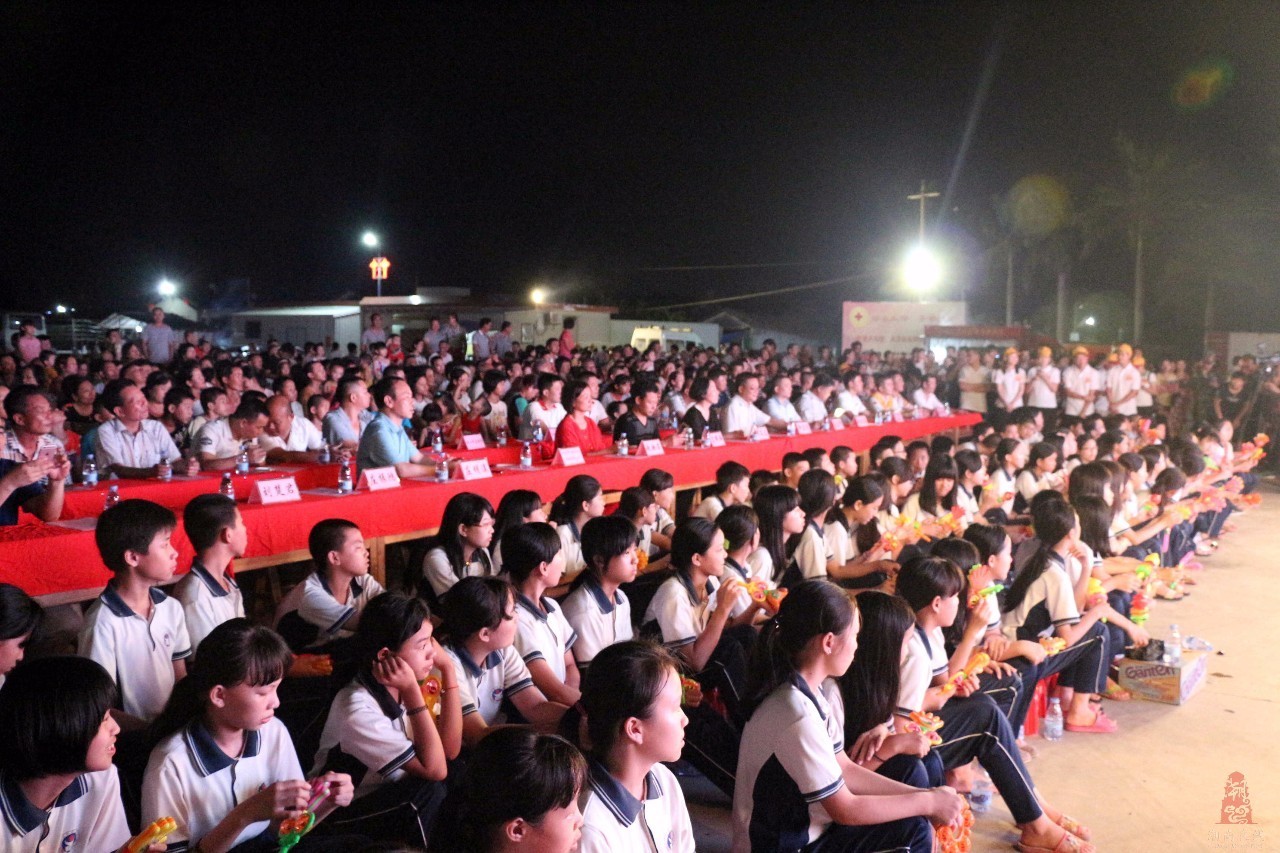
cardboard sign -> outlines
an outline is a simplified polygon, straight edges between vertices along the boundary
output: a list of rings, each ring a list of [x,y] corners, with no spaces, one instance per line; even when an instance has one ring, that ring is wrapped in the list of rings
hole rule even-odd
[[[581,447],[563,447],[558,449],[555,458],[556,463],[566,467],[585,464],[585,461]]]
[[[803,421],[799,421],[795,423],[795,435],[808,435],[812,434],[812,429],[810,423]]]
[[[459,460],[457,468],[460,474],[460,478],[465,481],[483,479],[493,477],[487,458],[480,458],[478,459],[467,459]]]
[[[485,450],[486,444],[483,435],[479,434],[463,434],[461,438],[461,443],[462,449],[469,450]]]
[[[654,456],[660,456],[664,454],[664,449],[660,439],[647,439],[641,441],[638,453],[639,456],[649,457]]]
[[[867,417],[863,414],[855,415],[855,422],[857,426],[861,427],[865,427],[869,425]]]
[[[755,441],[767,441],[769,438],[769,434],[767,429],[764,425],[755,427],[750,436],[750,440]]]
[[[376,491],[397,488],[401,485],[395,466],[388,466],[379,468],[367,469],[361,472],[358,487],[372,491]]]
[[[706,434],[705,443],[705,447],[725,447],[725,439],[722,431],[710,431]]]
[[[301,495],[294,476],[282,477],[283,478],[256,480],[249,497],[249,503],[256,504],[271,505],[290,502],[301,501]]]

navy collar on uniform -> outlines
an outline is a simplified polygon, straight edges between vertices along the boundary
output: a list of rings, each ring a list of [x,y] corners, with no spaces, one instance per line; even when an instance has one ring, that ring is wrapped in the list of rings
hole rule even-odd
[[[702,603],[692,582],[691,572],[686,570],[676,571],[674,576],[684,588],[689,597],[690,601],[695,607]],[[705,584],[705,591],[708,597],[713,593],[714,587],[709,578]]]
[[[48,817],[48,812],[30,803],[16,781],[0,775],[0,807],[6,821],[15,834],[23,836],[44,825]],[[83,776],[78,776],[58,795],[53,807],[63,807],[75,801],[85,794],[88,786]]]
[[[464,645],[452,645],[458,659],[471,677],[476,678],[481,676],[487,671],[500,663],[502,659],[502,653],[498,650],[494,650],[487,655],[479,666],[475,664]]]
[[[727,566],[735,571],[741,576],[743,580],[749,580],[750,576],[746,568],[737,563],[737,561],[730,557],[726,557],[726,566]]]
[[[616,591],[612,601],[605,594],[599,582],[594,578],[588,578],[585,583],[586,588],[597,604],[600,610],[604,614],[610,614],[614,611],[615,607],[621,603],[621,591]]]
[[[595,760],[591,760],[589,770],[592,792],[598,796],[614,817],[622,826],[629,827],[634,823],[640,812],[641,804],[604,766]],[[649,771],[645,778],[645,801],[651,801],[660,798],[664,793],[655,772]]]
[[[108,584],[100,596],[100,600],[115,616],[125,618],[138,615],[124,601],[120,596],[114,584]],[[149,587],[149,593],[153,605],[161,603],[167,597],[164,592],[157,587]]]
[[[333,597],[333,593],[329,585],[326,577],[324,571],[317,571],[316,575],[320,584],[326,593]],[[352,579],[350,586],[350,590],[353,597],[358,597],[363,591],[363,587],[361,583],[358,579]]]
[[[535,602],[531,599],[520,592],[516,592],[515,596],[517,606],[521,607],[540,621],[545,623],[548,618],[547,614],[551,609],[551,605],[549,600],[546,596],[540,597],[539,602]]]
[[[791,680],[793,686],[811,701],[823,721],[827,720],[827,715],[819,701],[811,690],[807,682],[797,673],[793,673]]]
[[[191,572],[205,584],[211,594],[217,597],[223,597],[229,595],[229,589],[224,589],[217,579],[207,569],[197,557],[192,563]],[[230,575],[223,573],[232,588],[239,586]]]
[[[243,751],[240,757],[234,758],[226,755],[217,744],[203,722],[197,719],[192,721],[184,730],[183,737],[191,753],[195,767],[202,775],[206,777],[232,766],[241,758],[253,758],[259,754],[261,743],[261,734],[256,730],[245,730]]]

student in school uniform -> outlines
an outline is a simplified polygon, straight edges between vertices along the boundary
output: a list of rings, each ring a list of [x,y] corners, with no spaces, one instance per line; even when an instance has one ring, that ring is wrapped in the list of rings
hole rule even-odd
[[[580,699],[580,675],[573,657],[572,649],[577,637],[564,615],[560,605],[545,593],[559,584],[564,571],[564,555],[556,531],[549,524],[534,522],[510,528],[504,537],[505,568],[516,593],[516,648],[529,671],[534,684],[550,700],[573,708]]]
[[[353,783],[347,774],[328,773],[310,782],[305,780],[287,728],[273,714],[279,703],[276,691],[293,658],[282,638],[266,627],[254,627],[245,619],[234,619],[217,625],[206,638],[205,652],[195,659],[190,676],[178,686],[152,732],[160,740],[151,753],[144,778],[142,825],[166,816],[174,818],[178,826],[169,836],[169,851],[199,850],[203,853],[220,853],[234,849],[266,849],[277,844],[280,823],[303,809],[313,809],[318,822],[352,801]],[[298,850],[341,850],[332,841],[323,844],[318,833],[307,837]],[[316,805],[311,802],[322,789],[326,797]]]
[[[800,478],[800,506],[805,514],[806,523],[793,552],[792,562],[780,585],[788,587],[793,586],[803,580],[825,578],[841,581],[866,574],[858,566],[839,561],[829,548],[825,529],[826,519],[835,507],[836,491],[833,476],[823,470],[810,470]]]
[[[522,726],[497,729],[482,740],[471,754],[458,784],[448,796],[428,849],[473,853],[571,853],[578,849],[583,822],[578,800],[587,783],[587,763],[577,748],[559,736],[541,734]],[[502,791],[502,796],[493,796],[494,791]]]
[[[1007,523],[1015,516],[1014,504],[1017,493],[1017,475],[1027,464],[1029,451],[1026,442],[1012,438],[1005,438],[1000,440],[993,455],[989,471],[990,477],[988,488],[997,496],[998,504],[986,511],[986,516],[991,523]]]
[[[522,524],[536,522],[548,522],[549,516],[543,508],[543,503],[539,494],[531,490],[518,489],[507,492],[500,501],[494,516],[495,520],[491,544],[491,561],[495,574],[501,574],[503,560],[501,543],[506,531]]]
[[[78,657],[51,657],[11,672],[0,694],[0,803],[0,849],[17,853],[38,853],[41,849],[78,852],[119,850],[131,837],[121,799],[121,788],[117,768],[112,764],[119,727],[111,715],[117,688],[109,674],[96,662]],[[154,844],[147,853],[158,853],[164,848]]]
[[[592,750],[589,760],[590,791],[584,804],[580,853],[649,853],[653,850],[692,851],[695,847],[692,824],[677,777],[663,764],[679,760],[685,740],[681,682],[677,661],[662,647],[641,641],[626,641],[603,650],[583,680],[583,700]]]
[[[0,689],[4,685],[6,677],[23,660],[27,644],[39,628],[43,618],[43,610],[39,604],[18,587],[8,584],[0,584]]]
[[[747,696],[749,715],[741,743],[733,808],[733,850],[737,853],[802,850],[833,851],[909,850],[913,853],[933,851],[934,834],[929,823],[953,824],[961,817],[963,800],[948,788],[921,789],[877,774],[852,762],[844,752],[843,720],[837,718],[821,691],[825,681],[844,675],[854,658],[858,625],[856,611],[845,592],[829,582],[806,581],[796,586],[782,603],[778,617],[766,624],[756,649]]]
[[[876,587],[884,583],[898,568],[895,549],[885,547],[878,532],[876,518],[885,499],[879,476],[863,476],[850,479],[841,493],[837,484],[838,506],[828,513],[828,521],[824,528],[824,538],[835,562],[844,566],[844,577],[839,581],[842,586],[852,589],[863,589]]]
[[[746,503],[752,498],[749,487],[750,471],[740,463],[730,461],[722,464],[716,471],[715,493],[702,500],[693,512],[694,516],[714,521],[719,512],[728,506],[741,503]]]
[[[331,829],[417,846],[425,845],[444,798],[448,764],[460,755],[462,738],[461,690],[453,663],[435,638],[428,605],[419,598],[385,592],[370,602],[352,643],[356,675],[334,698],[320,740],[312,775],[333,771],[349,773],[356,788],[353,803],[328,821]],[[419,684],[437,672],[441,690],[432,702]]]
[[[184,529],[196,552],[190,571],[175,585],[174,596],[182,605],[193,650],[197,649],[204,638],[218,625],[228,620],[245,616],[242,593],[231,572],[231,561],[244,556],[248,541],[247,529],[234,500],[224,495],[213,493],[196,496],[188,503],[183,512]]]
[[[310,530],[308,545],[315,569],[282,598],[277,608],[274,626],[295,651],[322,650],[341,657],[358,627],[362,612],[368,603],[384,591],[380,584],[369,575],[369,553],[359,528],[352,522],[342,519],[324,519]]]
[[[924,471],[920,490],[908,497],[901,514],[910,521],[921,523],[927,527],[927,532],[935,536],[948,536],[951,531],[938,527],[937,520],[954,512],[957,496],[958,471],[954,459],[946,455],[930,457]]]
[[[640,486],[651,493],[657,506],[657,517],[650,539],[652,545],[658,548],[660,553],[670,550],[670,538],[675,530],[676,494],[674,478],[669,472],[655,468],[645,472],[641,479]]]
[[[494,509],[487,499],[474,493],[462,492],[453,496],[446,505],[437,535],[431,540],[422,564],[422,577],[418,580],[419,592],[430,600],[440,601],[460,578],[493,576],[497,574],[488,550],[492,542],[495,524]]]
[[[644,565],[643,573],[653,572],[665,568],[667,562],[665,556],[658,556],[661,550],[654,545],[653,538],[657,521],[657,505],[651,492],[638,485],[622,490],[615,514],[628,519],[636,526],[638,538],[637,544],[638,554],[643,555]]]
[[[771,589],[775,586],[769,572],[755,573],[760,564],[752,564],[751,555],[761,547],[757,513],[751,506],[738,505],[726,509],[716,519],[716,526],[724,535],[726,553],[725,564],[725,576],[744,584],[754,581],[761,582]],[[753,608],[754,602],[749,600],[739,600],[729,615],[736,618]],[[759,619],[759,608],[754,608],[757,612]]]
[[[636,533],[634,525],[626,519],[613,516],[592,518],[583,528],[582,551],[586,567],[563,603],[564,615],[577,636],[573,649],[574,659],[584,675],[599,652],[610,645],[631,639],[633,635],[630,602],[620,587],[635,580],[637,572]]]
[[[443,604],[444,632],[449,639],[445,647],[458,674],[463,720],[463,743],[473,747],[492,726],[507,722],[505,706],[508,702],[522,718],[545,732],[553,733],[567,709],[566,705],[549,701],[537,687],[514,644],[517,631],[515,593],[505,580],[494,578],[463,578],[450,592]]]
[[[551,518],[556,524],[566,559],[566,580],[573,580],[587,567],[582,545],[582,531],[588,522],[603,515],[605,508],[603,490],[598,480],[590,475],[576,475],[567,482],[564,491],[552,504]]]
[[[177,552],[169,541],[177,520],[171,511],[147,500],[124,500],[101,515],[94,535],[100,556],[114,577],[88,611],[78,641],[77,653],[100,664],[120,687],[120,712],[116,720],[128,731],[139,731],[162,711],[175,684],[186,675],[186,660],[193,652],[181,605],[158,588],[171,580],[177,566]]]
[[[749,557],[753,576],[768,578],[773,584],[781,584],[791,566],[790,547],[793,539],[804,532],[806,525],[806,517],[796,490],[788,486],[777,484],[763,487],[756,494],[752,503],[759,521],[760,545]]]
[[[925,558],[904,566],[898,578],[897,591],[915,613],[915,629],[909,633],[900,667],[900,685],[896,712],[898,724],[906,725],[912,712],[933,712],[945,721],[939,732],[943,742],[935,748],[946,770],[954,770],[978,759],[1005,801],[1021,833],[1018,848],[1092,852],[1089,829],[1059,811],[1038,794],[1022,760],[1010,722],[989,697],[979,693],[978,678],[971,676],[948,691],[943,688],[968,663],[976,641],[986,626],[981,619],[974,619],[949,659],[944,647],[943,629],[953,624],[960,607],[960,594],[964,587],[964,574],[947,559]]]

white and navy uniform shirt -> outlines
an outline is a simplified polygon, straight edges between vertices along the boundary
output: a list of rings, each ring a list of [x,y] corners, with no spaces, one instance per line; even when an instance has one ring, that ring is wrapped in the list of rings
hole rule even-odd
[[[674,775],[662,764],[655,764],[646,776],[644,799],[639,801],[599,763],[591,761],[589,766],[590,790],[585,796],[580,853],[683,853],[695,850],[695,839],[683,793]]]
[[[460,698],[463,717],[478,712],[488,726],[503,724],[506,718],[501,708],[503,700],[534,686],[527,667],[515,647],[510,646],[490,652],[478,666],[464,648],[449,644],[446,649],[457,665],[457,672],[463,677],[459,678]]]
[[[238,756],[229,756],[223,752],[202,720],[198,719],[163,740],[153,749],[145,771],[142,798],[142,822],[144,826],[159,818],[172,815],[178,827],[169,837],[168,852],[177,853],[192,849],[236,807],[275,782],[303,780],[303,774],[287,728],[279,719],[272,719],[259,730],[245,730],[243,748]],[[258,821],[247,826],[234,841],[235,845],[244,843],[268,830],[270,821]]]
[[[928,630],[916,625],[909,635],[906,654],[900,668],[900,686],[898,700],[898,713],[905,715],[922,710],[925,695],[935,676],[947,674],[949,667],[949,660],[945,651],[944,640],[941,628],[937,627]]]
[[[746,566],[752,577],[774,586],[773,565],[772,556],[768,550],[762,547],[756,549],[747,557]]]
[[[1013,516],[1014,497],[1017,493],[1016,474],[1010,474],[1003,466],[999,466],[990,476],[988,488],[993,489],[996,495],[1002,497],[1006,495],[1011,496],[1005,501],[998,506],[1009,516]]]
[[[827,562],[830,558],[823,532],[815,522],[808,522],[793,553],[793,565],[798,575],[798,579],[791,579],[792,572],[789,568],[787,582],[796,583],[801,579],[825,578],[827,574]]]
[[[702,500],[694,511],[693,516],[706,519],[710,521],[714,522],[720,513],[724,510],[725,506],[723,501],[718,495],[711,495]]]
[[[718,578],[707,578],[704,589],[705,600],[700,600],[689,571],[678,571],[661,584],[651,600],[644,616],[643,623],[658,622],[663,643],[672,648],[680,648],[694,643],[706,628],[711,613],[715,607],[715,592],[719,586]]]
[[[106,770],[77,776],[58,796],[49,811],[31,804],[16,782],[0,771],[0,812],[4,815],[0,825],[0,849],[10,853],[94,853],[117,850],[131,838],[122,803],[117,769],[113,766]]]
[[[564,580],[572,579],[582,572],[586,567],[586,563],[582,553],[580,534],[576,524],[571,520],[558,525],[556,530],[561,542],[561,548],[565,555],[566,565],[564,573]]]
[[[901,512],[902,516],[914,522],[929,523],[933,522],[937,520],[938,515],[922,508],[920,504],[920,493],[916,492],[908,497]]]
[[[566,678],[565,654],[571,651],[577,637],[564,615],[559,604],[549,597],[542,597],[537,603],[517,591],[516,598],[516,609],[517,631],[515,646],[526,666],[537,660],[545,661],[557,679],[563,683]]]
[[[455,569],[443,547],[433,547],[427,553],[423,562],[423,572],[437,598],[442,597],[463,577],[483,577],[496,576],[497,572],[487,550],[480,548],[475,549],[470,560],[462,568],[461,574]]]
[[[570,593],[563,603],[564,615],[578,637],[573,647],[574,656],[580,669],[585,670],[600,651],[612,644],[632,639],[633,633],[629,600],[621,590],[617,590],[611,600],[593,577],[586,580]]]
[[[750,565],[750,557],[747,566],[743,566],[731,557],[726,557],[724,578],[738,581],[744,584],[757,579],[752,575]],[[739,601],[730,612],[730,618],[736,618],[746,612],[753,602],[749,596],[742,596]],[[765,578],[761,578],[768,586],[773,587],[772,580]]]
[[[959,511],[963,511],[968,519],[976,519],[979,515],[980,504],[977,496],[957,483],[955,489],[955,500],[953,505],[953,509]]]
[[[192,564],[190,572],[179,581],[174,590],[174,597],[180,602],[183,609],[193,650],[198,649],[200,643],[217,626],[232,619],[245,617],[242,593],[230,572],[230,566],[223,576],[229,587],[224,589],[222,585],[197,558]]]
[[[333,700],[321,735],[312,773],[313,777],[328,771],[345,772],[352,776],[356,798],[362,797],[384,784],[401,780],[407,774],[403,768],[415,755],[409,720],[402,705],[392,700],[384,690],[372,691],[360,675],[340,691]]]
[[[656,522],[653,529],[660,534],[674,527],[675,523],[670,514],[663,508],[659,506],[656,513]]]
[[[149,620],[134,612],[121,598],[113,585],[108,586],[86,613],[84,626],[79,636],[77,653],[102,665],[119,687],[122,711],[145,720],[154,719],[167,703],[175,682],[174,663],[193,654],[182,606],[155,587],[150,589],[152,612]]]
[[[831,559],[843,565],[857,556],[857,550],[850,530],[838,520],[832,520],[824,523],[823,532],[825,547]]]
[[[1032,640],[1042,637],[1052,637],[1059,626],[1076,624],[1080,619],[1073,586],[1064,561],[1056,554],[1050,554],[1044,571],[1029,587],[1025,596],[1016,608],[1004,614],[1004,631],[1007,638]]]
[[[319,642],[328,642],[334,639],[352,637],[355,631],[345,627],[354,616],[362,611],[369,601],[385,591],[374,577],[367,576],[351,581],[347,603],[340,603],[334,596],[324,575],[318,572],[313,572],[281,599],[276,615],[275,626],[288,614],[296,612],[301,619],[317,628],[320,633]]]
[[[744,729],[740,746],[733,806],[733,850],[737,853],[759,850],[797,850],[817,840],[833,822],[820,802],[838,792],[845,784],[837,755],[844,749],[842,723],[821,693],[815,693],[802,678],[797,676],[776,688],[754,712]]]

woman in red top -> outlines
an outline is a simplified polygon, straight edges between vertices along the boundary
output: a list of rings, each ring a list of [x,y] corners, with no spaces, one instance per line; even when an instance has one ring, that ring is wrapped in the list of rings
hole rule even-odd
[[[566,388],[564,398],[570,402],[570,410],[560,423],[556,432],[555,441],[557,447],[580,447],[584,454],[605,450],[608,446],[597,424],[589,415],[595,401],[586,382],[574,381]]]

